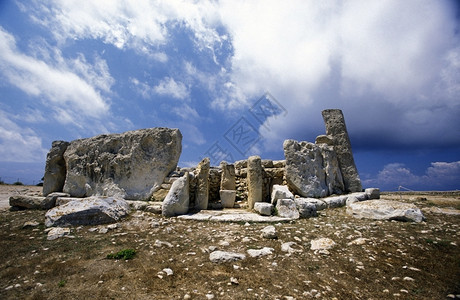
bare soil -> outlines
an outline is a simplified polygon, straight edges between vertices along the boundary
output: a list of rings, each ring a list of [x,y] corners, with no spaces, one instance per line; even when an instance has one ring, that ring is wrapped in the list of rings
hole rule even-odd
[[[447,299],[447,295],[460,295],[460,214],[460,197],[459,193],[443,194],[382,194],[382,198],[414,203],[425,211],[426,222],[418,223],[356,219],[346,213],[346,207],[321,211],[319,217],[275,225],[279,239],[264,239],[260,231],[268,224],[216,223],[166,218],[146,212],[135,212],[106,233],[99,233],[105,226],[83,226],[71,228],[71,236],[48,241],[44,223],[45,211],[0,211],[0,299],[220,299]],[[215,249],[246,254],[246,260],[218,264],[210,261],[209,254]],[[323,237],[332,239],[336,244],[331,250],[321,252],[310,250],[310,240]],[[107,255],[124,249],[136,249],[136,255],[130,260],[106,259]],[[254,258],[247,256],[247,249],[260,249],[264,247],[274,248],[273,255]],[[296,253],[289,254],[280,250],[283,242],[295,242]],[[23,228],[26,221],[38,221],[39,226]],[[450,214],[434,213],[437,207],[447,210]],[[363,245],[352,244],[360,237]],[[171,269],[174,273],[168,276],[165,268]],[[22,187],[32,193],[34,187]],[[0,191],[11,187],[0,186]]]

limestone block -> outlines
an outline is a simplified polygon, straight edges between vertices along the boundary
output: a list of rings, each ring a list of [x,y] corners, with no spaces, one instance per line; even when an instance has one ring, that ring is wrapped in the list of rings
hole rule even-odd
[[[327,208],[327,204],[323,200],[312,198],[297,198],[294,200],[313,204],[316,208],[316,212],[317,211],[323,210]]]
[[[285,166],[285,160],[276,160],[274,161],[273,162],[273,167],[276,168],[284,168]]]
[[[254,210],[261,215],[265,216],[269,216],[272,214],[273,208],[274,207],[272,204],[264,202],[258,202],[254,204]]]
[[[51,209],[45,214],[45,224],[47,227],[56,226],[93,225],[117,222],[129,213],[129,204],[123,199],[111,197],[98,197],[94,196],[88,198],[80,199],[75,201],[71,201],[63,205],[58,206]]]
[[[182,135],[178,129],[158,128],[151,128],[116,134],[101,135],[94,137],[72,141],[64,153],[64,157],[66,164],[66,178],[63,191],[74,197],[83,197],[92,195],[117,196],[127,199],[138,200],[145,200],[150,198],[153,192],[159,189],[165,178],[169,173],[175,170],[181,151],[181,145]]]
[[[227,164],[226,162],[222,161],[220,165],[222,171],[221,176],[221,182],[220,189],[223,190],[234,190],[236,189],[235,176],[235,166],[232,164]]]
[[[220,190],[220,197],[223,208],[233,208],[235,203],[236,194],[236,190]]]
[[[208,208],[209,196],[209,187],[210,159],[206,157],[199,163],[195,171],[195,176],[197,181],[195,195],[195,209],[200,210],[204,210]]]
[[[298,199],[294,199],[296,207],[299,213],[299,217],[302,218],[306,218],[315,217],[317,216],[317,212],[316,205],[313,203],[308,201],[304,198],[296,198]]]
[[[172,217],[178,215],[186,214],[189,209],[189,173],[187,172],[181,177],[173,183],[171,188],[164,200],[162,204],[162,214],[167,217]]]
[[[324,198],[322,200],[326,203],[328,208],[333,208],[342,207],[346,205],[346,202],[349,196],[343,195],[345,196],[336,196]]]
[[[298,219],[300,215],[295,203],[293,199],[278,199],[277,203],[276,208],[278,215],[278,216],[286,218],[294,219]]]
[[[261,158],[258,156],[250,156],[247,162],[248,166],[247,186],[248,184],[248,208],[253,210],[255,202],[262,202],[263,175],[263,171],[261,163]]]
[[[64,157],[63,155],[67,148],[70,143],[63,141],[54,141],[50,150],[47,155],[44,178],[43,187],[43,195],[46,196],[53,192],[61,192],[63,188],[65,182],[66,174],[66,169]]]
[[[304,197],[313,197],[318,198],[327,196],[329,191],[326,182],[326,174],[323,168],[323,158],[320,147],[315,144],[307,142],[299,142],[292,140],[285,140],[283,144],[284,152],[286,159],[285,175],[288,186],[295,193]]]
[[[425,218],[421,210],[412,204],[395,201],[385,200],[373,200],[371,201],[367,201],[351,203],[347,208],[347,212],[355,217],[378,220],[390,220],[418,222],[422,222]]]
[[[271,160],[265,159],[261,161],[261,163],[264,169],[265,168],[273,168],[274,164],[273,166],[273,161]]]
[[[271,203],[274,205],[276,205],[277,200],[280,199],[294,199],[294,195],[290,192],[287,186],[283,185],[273,185],[271,197]]]
[[[360,178],[353,158],[352,149],[346,126],[342,111],[338,109],[328,109],[322,111],[323,118],[325,123],[326,130],[326,134],[333,137],[334,145],[334,149],[336,152],[342,175],[346,192],[360,192],[362,189]]]

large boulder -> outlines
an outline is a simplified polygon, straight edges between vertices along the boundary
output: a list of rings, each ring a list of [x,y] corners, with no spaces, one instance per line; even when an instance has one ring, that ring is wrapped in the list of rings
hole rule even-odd
[[[326,184],[326,173],[323,167],[323,158],[320,147],[314,143],[304,142],[298,142],[294,140],[284,140],[283,147],[286,160],[285,174],[287,183],[290,189],[300,196],[307,197],[320,198],[328,195],[329,190]]]
[[[46,196],[53,192],[61,192],[63,188],[65,182],[66,174],[66,170],[65,161],[63,155],[67,148],[69,143],[65,141],[54,141],[50,150],[47,155],[44,178],[43,187],[43,195]]]
[[[362,189],[360,178],[354,161],[351,145],[342,111],[338,109],[329,109],[321,111],[325,124],[327,135],[332,136],[334,144],[334,150],[336,151],[338,160],[344,182],[345,192],[360,192]]]
[[[200,210],[205,210],[208,208],[209,196],[209,181],[210,163],[210,159],[206,157],[199,163],[196,169],[196,178],[197,184],[196,182],[195,203],[195,209]]]
[[[166,176],[176,168],[181,151],[181,145],[182,135],[178,129],[158,128],[150,128],[117,134],[101,135],[90,138],[72,141],[64,153],[64,157],[66,164],[66,177],[63,191],[75,197],[83,197],[93,195],[118,196],[126,199],[141,200],[149,199],[153,192],[159,189]]]
[[[187,171],[184,176],[175,181],[172,185],[166,197],[163,202],[162,207],[162,214],[167,217],[172,217],[178,215],[186,214],[189,209],[189,174]]]
[[[56,226],[93,225],[117,222],[129,213],[129,204],[123,199],[112,197],[100,197],[94,196],[92,197],[75,200],[51,209],[45,214],[45,224],[47,227]]]
[[[385,200],[369,200],[371,201],[355,202],[347,206],[347,212],[357,218],[362,218],[380,220],[391,220],[404,221],[421,222],[425,219],[424,216],[419,208],[412,204],[395,201]]]

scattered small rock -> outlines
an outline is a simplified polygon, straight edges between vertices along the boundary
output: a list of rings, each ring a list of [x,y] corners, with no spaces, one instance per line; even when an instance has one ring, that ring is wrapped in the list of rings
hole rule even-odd
[[[261,237],[269,239],[277,239],[278,236],[277,235],[276,228],[274,226],[270,225],[262,229],[261,232],[262,232]]]
[[[259,257],[263,256],[270,255],[272,254],[274,250],[273,248],[265,247],[261,249],[251,249],[247,250],[249,256],[254,257]]]
[[[326,238],[320,238],[311,241],[311,250],[325,250],[330,249],[336,245],[336,244],[332,239]]]
[[[219,251],[215,251],[211,253],[209,259],[210,257],[211,262],[220,263],[230,262],[239,260],[243,260],[247,258],[244,254],[232,252]]]
[[[56,227],[52,228],[48,231],[47,240],[54,240],[64,236],[70,234],[70,228],[69,228]]]

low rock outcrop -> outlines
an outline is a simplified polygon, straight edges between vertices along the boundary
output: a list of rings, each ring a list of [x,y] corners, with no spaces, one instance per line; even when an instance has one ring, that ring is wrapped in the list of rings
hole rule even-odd
[[[9,197],[9,204],[15,209],[39,209],[46,210],[51,208],[55,206],[56,199],[51,197],[28,196],[26,195],[17,195]]]
[[[357,218],[362,218],[380,220],[394,220],[401,221],[422,222],[425,218],[421,210],[412,204],[404,203],[396,201],[384,200],[370,200],[372,201],[355,202],[347,206],[347,212]]]

